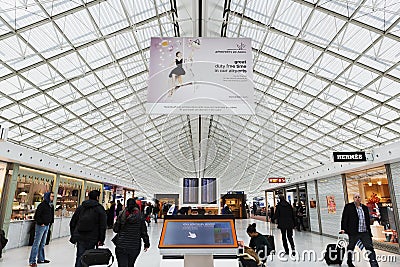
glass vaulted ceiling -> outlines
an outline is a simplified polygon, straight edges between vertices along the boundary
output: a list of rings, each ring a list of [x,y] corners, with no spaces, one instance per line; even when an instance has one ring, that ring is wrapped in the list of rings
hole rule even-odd
[[[262,0],[202,1],[206,11],[200,20],[195,6],[201,1],[147,0],[3,0],[0,9],[0,125],[9,124],[9,141],[133,182],[132,186],[145,195],[162,192],[180,193],[180,179],[184,177],[220,177],[220,191],[242,190],[251,195],[267,187],[266,177],[289,177],[329,160],[332,151],[365,150],[399,140],[400,74],[400,2],[396,0],[313,1],[293,0]],[[206,21],[203,37],[247,37],[252,39],[256,109],[256,116],[232,116],[146,115],[145,110],[148,71],[150,36],[195,36],[199,21]]]

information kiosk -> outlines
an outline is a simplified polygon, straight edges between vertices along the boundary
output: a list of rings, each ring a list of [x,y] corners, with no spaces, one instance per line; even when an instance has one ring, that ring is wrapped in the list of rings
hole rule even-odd
[[[210,267],[214,267],[214,258],[223,259],[236,259],[238,247],[235,225],[233,216],[219,215],[189,216],[176,215],[178,216],[166,216],[164,222],[159,244],[160,253],[164,258],[184,258],[184,267],[196,267],[194,266]]]

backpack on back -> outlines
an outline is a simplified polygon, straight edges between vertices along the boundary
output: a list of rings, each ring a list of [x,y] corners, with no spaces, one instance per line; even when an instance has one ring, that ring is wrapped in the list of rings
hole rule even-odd
[[[77,225],[77,228],[78,232],[89,232],[93,230],[93,222],[97,222],[98,221],[97,216],[98,218],[98,214],[96,211],[96,206],[92,206],[94,207],[82,207],[82,210],[80,211],[79,218]]]

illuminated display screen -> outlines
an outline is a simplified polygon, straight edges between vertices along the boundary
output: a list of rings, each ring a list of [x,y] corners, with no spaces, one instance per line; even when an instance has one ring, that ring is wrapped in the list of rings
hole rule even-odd
[[[159,248],[206,248],[204,247],[213,248],[235,248],[238,246],[235,228],[233,219],[196,220],[184,219],[166,219],[164,222],[163,229],[160,240]]]
[[[216,178],[202,178],[201,181],[201,203],[204,204],[217,204],[217,193]]]
[[[199,188],[199,179],[197,178],[184,178],[183,181],[183,204],[197,204],[199,200],[198,192]]]

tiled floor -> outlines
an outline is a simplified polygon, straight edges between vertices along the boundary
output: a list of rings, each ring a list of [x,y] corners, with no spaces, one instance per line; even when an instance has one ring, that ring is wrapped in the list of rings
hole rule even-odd
[[[157,247],[162,226],[162,222],[157,224],[152,223],[148,231],[151,241],[151,249],[147,252],[142,252],[137,261],[135,266],[142,267],[183,267],[183,260],[162,260]],[[75,252],[74,246],[68,242],[68,238],[62,238],[51,241],[50,245],[46,246],[46,257],[52,261],[48,264],[38,265],[45,267],[59,267],[74,266]],[[296,232],[294,237],[297,250],[302,253],[306,250],[314,250],[319,255],[323,252],[327,244],[336,242],[336,240],[328,237],[318,235],[302,231],[304,232]],[[6,266],[9,267],[17,267],[28,266],[28,259],[30,251],[30,247],[23,247],[21,248],[13,249],[3,252],[3,258],[0,262],[0,267]],[[314,259],[314,260],[284,257],[275,256],[274,258],[269,260],[268,266],[283,266],[287,267],[296,266],[327,266],[323,260]],[[244,240],[247,245],[249,238],[245,231],[249,223],[256,222],[258,231],[262,233],[267,233],[267,223],[261,221],[250,219],[245,220],[237,220],[236,224],[238,239]],[[377,250],[377,255],[383,260],[379,263],[381,267],[394,266],[400,266],[400,255],[393,255],[395,260],[388,258],[393,254]],[[236,260],[215,260],[215,267],[231,267],[238,266]],[[273,226],[272,229],[275,239],[276,247],[278,251],[283,249],[279,230]],[[110,240],[114,234],[109,229],[107,234],[106,247],[114,248]],[[368,261],[363,260],[354,263],[358,267],[369,266]],[[116,267],[117,263],[112,265]],[[387,261],[392,260],[392,262]]]

